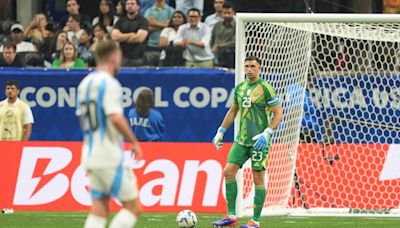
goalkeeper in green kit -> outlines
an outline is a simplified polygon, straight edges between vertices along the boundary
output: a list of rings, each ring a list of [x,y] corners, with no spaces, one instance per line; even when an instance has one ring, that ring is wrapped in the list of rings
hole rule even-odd
[[[213,140],[214,144],[218,150],[222,148],[222,142],[225,131],[230,127],[238,113],[240,117],[240,127],[239,132],[231,149],[227,160],[227,164],[224,169],[224,176],[226,180],[226,195],[228,214],[219,221],[213,223],[214,227],[231,226],[236,226],[238,223],[236,216],[236,200],[238,189],[235,177],[237,172],[248,159],[251,159],[255,189],[254,207],[253,218],[246,224],[241,226],[241,228],[260,228],[260,216],[264,203],[266,194],[265,183],[265,172],[267,164],[267,159],[271,143],[273,132],[278,126],[281,121],[283,116],[279,98],[276,93],[275,89],[267,82],[260,78],[261,62],[257,57],[250,56],[245,59],[244,66],[247,79],[235,87],[233,103],[226,115]]]

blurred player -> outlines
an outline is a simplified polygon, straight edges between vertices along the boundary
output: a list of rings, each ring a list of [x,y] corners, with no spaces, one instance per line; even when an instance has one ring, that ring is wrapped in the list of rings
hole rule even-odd
[[[140,213],[140,205],[137,197],[138,193],[136,183],[136,179],[130,168],[123,166],[123,151],[122,136],[132,144],[132,151],[136,153],[136,158],[140,159],[142,153],[137,140],[133,134],[126,119],[123,117],[122,98],[122,89],[120,83],[114,78],[121,64],[121,52],[118,44],[111,40],[107,40],[99,43],[97,47],[95,55],[97,66],[96,71],[86,76],[81,82],[78,88],[78,101],[76,114],[80,117],[81,125],[84,135],[84,141],[82,151],[82,164],[86,169],[91,191],[91,195],[93,202],[91,211],[86,220],[84,228],[98,228],[105,227],[109,211],[108,206],[110,197],[114,197],[118,199],[122,202],[123,207],[114,217],[110,224],[110,228],[123,228],[133,227]]]
[[[264,204],[266,193],[264,177],[267,163],[267,158],[271,144],[271,139],[273,132],[278,126],[282,119],[282,111],[279,98],[274,88],[269,83],[264,80],[260,79],[261,61],[256,57],[247,57],[244,62],[244,66],[247,79],[236,86],[234,94],[234,100],[230,109],[227,113],[213,140],[214,144],[218,150],[222,148],[222,141],[225,131],[230,127],[238,113],[240,114],[240,126],[239,133],[229,153],[227,164],[224,169],[224,174],[226,181],[226,194],[228,214],[219,221],[213,223],[214,226],[236,226],[238,222],[236,216],[236,200],[238,188],[235,177],[237,172],[248,159],[251,159],[255,188],[255,192],[253,218],[240,228],[260,228],[260,216]]]

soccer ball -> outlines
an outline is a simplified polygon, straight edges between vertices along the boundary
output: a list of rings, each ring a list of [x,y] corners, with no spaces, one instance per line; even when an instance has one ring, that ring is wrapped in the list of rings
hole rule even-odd
[[[195,227],[195,226],[197,222],[197,218],[194,212],[190,210],[182,210],[184,211],[179,212],[177,216],[176,221],[179,227],[184,228],[188,228]]]

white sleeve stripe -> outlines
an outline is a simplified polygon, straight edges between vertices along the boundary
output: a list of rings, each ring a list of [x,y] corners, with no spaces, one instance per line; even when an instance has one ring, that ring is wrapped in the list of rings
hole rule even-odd
[[[267,101],[268,104],[273,104],[279,102],[279,98],[277,97],[276,97],[271,100]]]

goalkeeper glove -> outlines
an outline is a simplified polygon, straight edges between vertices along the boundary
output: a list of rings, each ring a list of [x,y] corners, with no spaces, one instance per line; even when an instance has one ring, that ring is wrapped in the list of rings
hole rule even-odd
[[[252,139],[256,141],[253,146],[254,149],[258,151],[262,151],[266,149],[267,149],[270,140],[272,136],[273,130],[272,128],[266,128],[263,132],[253,137]]]
[[[212,141],[217,150],[220,150],[221,149],[223,144],[222,142],[224,135],[224,134],[226,131],[226,129],[222,127],[219,127],[215,136],[214,137]]]

